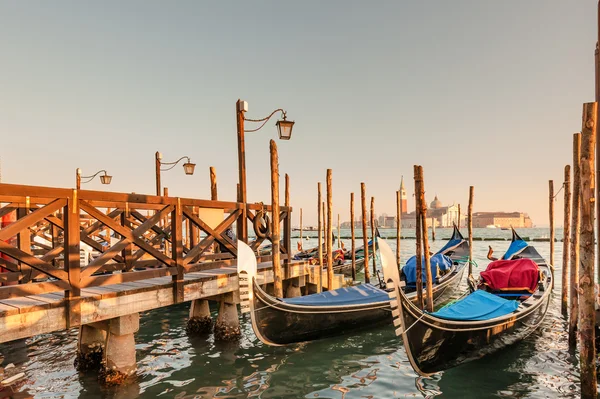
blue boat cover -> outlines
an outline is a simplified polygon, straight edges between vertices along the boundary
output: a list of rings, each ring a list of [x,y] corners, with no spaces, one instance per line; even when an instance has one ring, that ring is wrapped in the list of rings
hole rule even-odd
[[[437,267],[442,271],[449,270],[452,266],[452,262],[451,258],[447,256],[440,253],[438,253],[430,258],[430,262],[433,281],[437,278]],[[416,256],[412,256],[407,262],[405,266],[402,269],[406,279],[406,283],[414,285],[416,284]],[[425,267],[423,267],[422,272],[422,281],[425,282],[426,280],[426,274]],[[425,261],[423,256],[422,264],[425,265]]]
[[[487,320],[502,316],[511,313],[517,309],[519,305],[518,301],[505,299],[482,290],[477,290],[466,297],[458,301],[435,312],[431,313],[431,315],[439,318],[458,321],[476,321]]]
[[[519,253],[525,248],[529,245],[525,241],[521,240],[514,240],[516,241],[512,241],[509,247],[506,252],[502,258],[504,260],[510,260],[512,256]]]
[[[282,301],[289,304],[309,306],[331,306],[364,304],[389,301],[389,297],[387,292],[376,287],[370,284],[360,284],[362,285],[341,288],[336,290],[326,291],[322,293],[292,298],[280,299]]]

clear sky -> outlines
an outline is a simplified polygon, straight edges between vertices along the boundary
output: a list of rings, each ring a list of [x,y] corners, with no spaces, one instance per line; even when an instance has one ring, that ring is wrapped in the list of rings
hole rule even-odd
[[[537,226],[547,225],[548,179],[554,179],[557,190],[562,183],[564,165],[571,161],[572,133],[581,129],[582,103],[594,100],[594,48],[596,40],[596,2],[592,0],[352,1],[103,1],[0,1],[0,153],[4,183],[72,187],[77,166],[87,175],[104,168],[115,177],[109,187],[96,180],[83,187],[124,192],[154,193],[154,151],[161,150],[167,162],[188,154],[197,165],[196,175],[188,177],[180,167],[163,174],[163,182],[173,196],[209,198],[209,165],[217,168],[220,199],[234,200],[237,177],[235,102],[239,97],[249,102],[248,118],[259,118],[282,106],[296,123],[291,142],[278,141],[281,172],[290,174],[292,206],[304,209],[305,225],[316,223],[316,182],[325,180],[327,167],[333,169],[334,212],[347,221],[350,191],[360,197],[360,181],[367,183],[367,195],[376,197],[376,212],[393,214],[401,174],[412,194],[413,164],[423,164],[427,202],[437,193],[442,202],[468,204],[468,186],[475,185],[475,211],[527,211]],[[270,201],[269,139],[276,137],[274,120],[257,133],[247,133],[248,201]],[[556,204],[558,225],[562,225],[562,194]]]

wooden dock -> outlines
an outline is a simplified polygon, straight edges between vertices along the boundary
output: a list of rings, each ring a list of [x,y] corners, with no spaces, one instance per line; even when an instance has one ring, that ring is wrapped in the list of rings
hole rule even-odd
[[[90,324],[176,304],[173,294],[173,283],[170,277],[165,276],[125,283],[104,285],[81,290],[80,315],[82,324]],[[0,343],[65,329],[69,328],[67,317],[67,305],[63,293],[46,293],[0,300]],[[218,300],[220,295],[233,294],[233,301],[239,304],[238,291],[237,268],[233,266],[184,274],[184,302],[201,299],[210,300]],[[316,279],[317,267],[308,265],[304,262],[294,262],[289,265],[281,265],[288,278],[300,278],[307,277],[309,282]],[[268,284],[273,282],[273,271],[271,262],[264,262],[258,265],[258,270]]]
[[[287,296],[298,295],[303,286],[306,293],[318,290],[325,275],[318,267],[291,260],[291,206],[279,207],[279,220],[284,226],[279,247],[280,267],[274,268],[272,255],[261,250],[261,244],[272,243],[270,235],[248,240],[248,226],[253,226],[257,215],[272,213],[271,207],[266,205],[161,196],[0,184],[0,217],[12,219],[0,229],[0,343],[75,327],[80,329],[76,364],[81,369],[100,367],[101,380],[118,383],[135,372],[135,333],[139,327],[139,312],[191,301],[188,333],[204,333],[214,327],[215,339],[230,339],[239,336],[237,261],[237,240],[233,235],[233,231],[256,252],[260,272],[271,290],[277,273]],[[216,322],[212,322],[208,301],[219,302],[219,314]],[[82,247],[87,248],[96,255],[82,261]],[[343,284],[343,276],[336,276],[333,289]]]

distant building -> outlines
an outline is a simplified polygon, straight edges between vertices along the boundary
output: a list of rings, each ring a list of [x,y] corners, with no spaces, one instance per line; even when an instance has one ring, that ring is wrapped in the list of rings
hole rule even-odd
[[[443,206],[443,205],[436,195],[434,199],[430,204],[427,210],[427,218],[428,225],[432,225],[432,223],[437,227],[452,227],[454,223],[458,223],[459,211],[458,205],[454,204],[447,206]],[[414,212],[403,215],[401,222],[403,228],[416,228],[416,213]],[[461,215],[461,221],[465,221],[465,215]]]
[[[511,226],[515,228],[532,228],[532,222],[530,218],[526,213],[518,212],[478,212],[473,214],[473,227],[476,228],[494,227],[501,228],[510,228]]]

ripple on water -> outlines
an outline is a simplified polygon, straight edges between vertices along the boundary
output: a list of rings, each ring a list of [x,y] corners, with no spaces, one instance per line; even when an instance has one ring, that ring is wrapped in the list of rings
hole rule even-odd
[[[427,378],[417,377],[391,327],[381,327],[331,339],[283,347],[267,347],[254,336],[247,316],[242,317],[242,337],[239,342],[227,343],[215,342],[211,333],[203,337],[191,338],[184,333],[189,305],[178,305],[142,314],[136,341],[138,366],[137,381],[125,387],[106,389],[97,386],[95,374],[79,375],[73,368],[76,346],[77,331],[73,330],[40,336],[0,346],[4,364],[13,363],[24,369],[27,379],[17,388],[37,398],[134,398],[138,397],[215,398],[392,398],[421,397],[476,398],[493,397],[510,398],[577,397],[579,392],[578,355],[569,353],[566,332],[566,321],[560,313],[560,279],[558,279],[554,295],[546,319],[539,330],[521,342],[484,358]],[[480,259],[484,259],[489,242],[475,242],[474,254]],[[507,242],[491,242],[498,254],[509,246]],[[537,246],[544,257],[548,254],[547,242]],[[433,243],[433,251],[442,245],[443,241]],[[474,270],[477,275],[483,268],[484,262],[480,261],[480,267]],[[561,259],[560,246],[557,246],[556,259]],[[404,260],[411,255],[408,251],[403,254]]]

